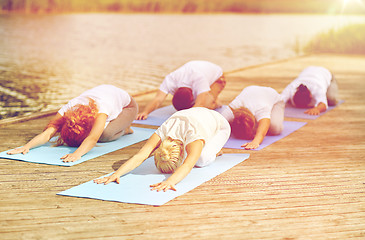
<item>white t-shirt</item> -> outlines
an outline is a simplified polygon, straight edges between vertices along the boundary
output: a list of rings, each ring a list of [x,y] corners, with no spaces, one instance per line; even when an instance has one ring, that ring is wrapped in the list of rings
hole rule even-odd
[[[205,141],[205,145],[207,145],[212,137],[216,135],[218,131],[222,128],[222,125],[227,124],[227,120],[220,114],[216,111],[201,107],[196,107],[188,109],[179,111],[175,113],[169,118],[157,129],[155,133],[160,137],[162,142],[165,138],[169,137],[180,140],[184,143],[184,147],[195,140],[202,139]]]
[[[112,85],[100,85],[84,92],[79,96],[71,100],[57,112],[63,116],[65,112],[72,108],[74,106],[78,104],[87,105],[89,104],[89,98],[94,99],[98,107],[99,113],[104,113],[108,116],[106,122],[106,127],[108,123],[118,117],[118,115],[122,112],[123,108],[129,105],[131,98],[129,94],[125,91]]]
[[[194,99],[201,93],[210,91],[210,87],[218,78],[222,76],[223,72],[222,68],[217,65],[207,61],[190,61],[185,64],[176,70],[166,76],[164,80],[160,86],[161,91],[167,94],[169,93],[173,95],[178,88],[182,87],[186,87],[191,88],[193,93]]]
[[[237,109],[243,107],[247,108],[254,115],[256,120],[258,121],[264,118],[270,119],[273,106],[278,102],[281,101],[280,95],[277,91],[272,88],[268,87],[256,86],[250,86],[243,89],[239,95],[227,106],[222,107],[219,111],[229,122],[233,120],[234,116],[232,111],[229,107],[233,109]]]
[[[285,88],[281,94],[283,101],[287,102],[289,99],[294,106],[293,98],[298,87],[303,84],[308,88],[311,93],[312,97],[312,102],[310,103],[310,107],[315,107],[321,102],[325,104],[327,108],[328,106],[326,94],[332,79],[332,75],[330,71],[323,67],[315,66],[311,66],[304,69],[295,80],[294,80]]]

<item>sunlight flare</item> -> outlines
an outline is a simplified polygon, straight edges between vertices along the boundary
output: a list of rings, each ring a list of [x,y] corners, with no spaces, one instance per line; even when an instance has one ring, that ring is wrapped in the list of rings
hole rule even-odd
[[[365,1],[363,0],[343,0],[342,2],[341,13],[345,13],[343,12],[348,8],[355,8],[361,6],[361,8],[365,8]]]

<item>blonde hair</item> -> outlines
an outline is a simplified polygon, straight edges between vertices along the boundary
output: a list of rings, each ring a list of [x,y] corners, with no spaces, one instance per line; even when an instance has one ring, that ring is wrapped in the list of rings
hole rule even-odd
[[[166,139],[162,141],[160,145],[155,151],[154,156],[155,164],[157,168],[160,172],[165,173],[173,173],[182,163],[183,162],[184,150],[182,141],[168,137]]]

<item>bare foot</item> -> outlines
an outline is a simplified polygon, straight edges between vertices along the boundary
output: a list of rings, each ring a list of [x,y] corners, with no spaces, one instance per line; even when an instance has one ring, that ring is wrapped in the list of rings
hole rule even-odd
[[[221,149],[216,155],[217,157],[223,155],[223,151]]]
[[[131,134],[134,132],[130,127],[126,128],[124,131],[124,135]]]

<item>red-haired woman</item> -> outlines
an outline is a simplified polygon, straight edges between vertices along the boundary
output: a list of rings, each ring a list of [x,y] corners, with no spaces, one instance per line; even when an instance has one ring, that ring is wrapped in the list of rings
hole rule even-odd
[[[260,145],[267,134],[272,135],[277,135],[281,133],[283,129],[284,113],[285,105],[277,91],[270,87],[254,86],[249,86],[242,90],[242,92],[227,106],[223,106],[220,112],[230,123],[233,135],[237,138],[241,139],[252,140],[252,141],[241,145],[247,149],[255,149]]]
[[[55,117],[51,120],[43,132],[39,134],[23,146],[7,152],[9,154],[28,153],[30,149],[46,143],[54,136],[58,134],[57,146],[65,144],[72,147],[78,147],[73,153],[65,155],[61,158],[65,162],[72,162],[78,160],[95,146],[97,142],[106,142],[115,140],[123,135],[133,133],[130,127],[138,112],[138,106],[134,99],[125,91],[112,85],[100,85],[84,92],[79,96],[71,100],[59,110]]]

